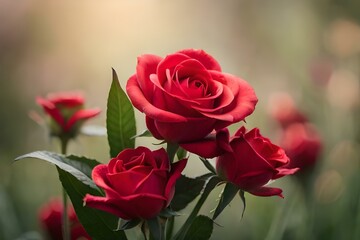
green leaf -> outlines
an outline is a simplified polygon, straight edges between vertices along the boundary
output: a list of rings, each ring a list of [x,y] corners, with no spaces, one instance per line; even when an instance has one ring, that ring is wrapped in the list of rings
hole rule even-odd
[[[152,137],[152,135],[150,131],[146,129],[147,130],[144,130],[140,133],[131,137],[131,139],[134,139],[140,137]]]
[[[150,236],[151,234],[150,239],[157,240],[162,240],[164,239],[164,235],[162,227],[158,218],[159,217],[154,217],[154,218],[147,220],[148,228],[149,226]]]
[[[173,232],[175,220],[175,218],[176,217],[172,216],[168,218],[166,222],[165,228],[166,240],[170,240]]]
[[[243,209],[241,217],[243,218],[244,213],[246,208],[245,193],[243,190],[240,190],[239,193],[239,195],[243,203]]]
[[[175,211],[179,211],[183,209],[198,196],[201,192],[205,183],[207,178],[213,174],[207,174],[205,175],[200,177],[194,178],[190,178],[183,175],[176,181],[175,189],[175,193],[173,198],[171,202],[171,209]]]
[[[233,199],[239,190],[239,188],[233,184],[228,182],[225,186],[221,195],[218,206],[216,208],[212,219],[214,220],[224,209]]]
[[[91,178],[91,172],[94,166],[101,164],[95,160],[88,159],[84,157],[80,157],[72,156],[66,157],[63,155],[51,152],[45,151],[37,151],[27,154],[23,155],[15,159],[15,161],[21,160],[27,158],[34,158],[42,160],[54,164],[61,169],[69,173],[81,182],[86,185],[93,189],[100,191]]]
[[[208,240],[211,236],[213,229],[213,221],[209,218],[207,216],[199,215],[194,220],[187,233],[185,237],[185,239],[198,240]]]
[[[117,75],[113,68],[113,79],[109,93],[108,97],[107,108],[107,116],[106,120],[108,140],[110,148],[110,156],[115,158],[118,154],[120,152],[126,148],[134,148],[135,144],[135,139],[131,137],[136,136],[136,127],[134,111],[133,107],[131,103],[122,89],[119,83]]]
[[[165,218],[169,218],[173,216],[180,216],[180,214],[178,212],[174,211],[170,208],[169,207],[164,209],[158,214],[158,215]]]
[[[59,176],[62,185],[66,191],[70,198],[75,210],[78,217],[80,221],[88,233],[93,239],[97,239],[112,240],[112,239],[125,240],[127,239],[124,231],[116,231],[117,226],[118,222],[118,217],[109,213],[92,208],[86,207],[83,203],[83,199],[87,193],[96,196],[101,196],[101,193],[80,181],[70,173],[58,168]]]
[[[184,149],[180,147],[177,152],[177,156],[179,160],[181,160],[185,158],[187,154],[187,151]]]
[[[202,194],[200,198],[189,216],[185,222],[175,235],[173,239],[176,240],[180,240],[189,239],[186,236],[189,229],[196,217],[205,201],[209,195],[212,190],[217,186],[220,181],[221,183],[221,179],[214,175],[211,175],[206,181],[205,186],[202,192]]]

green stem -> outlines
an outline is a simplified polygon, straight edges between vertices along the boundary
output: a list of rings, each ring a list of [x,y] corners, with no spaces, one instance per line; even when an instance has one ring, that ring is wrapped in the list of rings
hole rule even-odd
[[[172,143],[168,142],[167,145],[167,153],[169,157],[170,163],[173,163],[174,159],[175,156],[178,149],[179,149],[179,145],[175,143]]]
[[[66,190],[63,188],[62,187],[63,203],[63,212],[62,227],[63,239],[65,240],[69,240],[71,239],[70,230],[70,226],[68,214],[68,202]],[[61,153],[65,155],[67,151],[68,139],[66,138],[61,138]]]
[[[194,220],[197,216],[201,208],[205,202],[207,198],[213,189],[218,185],[221,180],[217,177],[214,175],[209,178],[205,184],[205,186],[201,196],[196,205],[183,225],[173,238],[175,240],[184,240],[187,233],[190,227]]]

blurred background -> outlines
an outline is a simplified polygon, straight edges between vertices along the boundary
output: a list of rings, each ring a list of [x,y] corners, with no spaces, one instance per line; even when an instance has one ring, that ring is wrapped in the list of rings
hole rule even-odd
[[[360,155],[359,151],[360,83],[360,2],[356,0],[321,0],[317,1],[275,0],[271,1],[219,0],[178,1],[168,0],[116,0],[96,1],[92,0],[66,1],[24,0],[18,1],[0,0],[0,240],[24,239],[28,236],[42,236],[43,232],[38,221],[38,211],[51,197],[61,195],[61,187],[54,166],[32,159],[13,163],[13,159],[20,155],[37,150],[59,151],[57,142],[49,138],[46,130],[29,118],[29,111],[43,112],[34,102],[35,96],[44,96],[49,92],[80,90],[85,94],[87,107],[101,107],[104,112],[90,123],[105,126],[106,99],[111,82],[111,68],[116,69],[122,86],[135,71],[137,55],[151,53],[161,56],[186,48],[202,48],[219,61],[224,71],[244,78],[255,88],[259,101],[255,112],[247,120],[247,128],[259,127],[264,134],[280,145],[286,130],[278,116],[290,107],[300,112],[313,125],[321,139],[321,152],[313,155],[314,160],[304,175],[287,177],[277,181],[272,185],[283,187],[285,199],[254,197],[246,194],[247,208],[241,220],[242,204],[238,197],[232,203],[216,221],[212,239],[274,239],[360,239]],[[70,144],[69,152],[107,162],[109,157],[106,137],[80,137]],[[187,175],[194,176],[207,171],[195,157],[186,168]],[[222,189],[216,189],[203,208],[201,213],[208,214],[216,205],[216,199]],[[142,115],[137,112],[139,132],[145,128]]]

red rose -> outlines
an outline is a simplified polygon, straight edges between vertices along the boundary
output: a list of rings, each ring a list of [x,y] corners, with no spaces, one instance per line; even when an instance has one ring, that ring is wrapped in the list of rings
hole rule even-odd
[[[253,112],[257,102],[257,98],[252,87],[245,81],[233,75],[221,72],[221,67],[215,59],[202,50],[186,49],[162,58],[158,56],[149,54],[138,57],[138,62],[135,74],[128,79],[126,89],[130,99],[134,106],[146,115],[146,125],[154,137],[177,143],[198,140],[209,134],[212,130],[223,128],[233,123],[240,121]]]
[[[255,128],[246,133],[245,127],[241,127],[230,140],[229,138],[229,134],[227,130],[218,133],[218,144],[225,152],[216,159],[216,169],[219,175],[228,181],[236,185],[241,189],[257,196],[268,196],[277,195],[282,197],[282,189],[267,187],[265,185],[271,181],[289,174],[293,174],[298,169],[288,169],[283,167],[289,163],[289,159],[286,155],[283,149],[271,143],[269,139],[264,137],[260,134],[259,129]]]
[[[82,123],[87,119],[94,117],[100,113],[100,109],[84,109],[84,98],[80,94],[72,93],[59,93],[57,94],[51,94],[46,98],[37,97],[36,102],[41,106],[42,106],[46,114],[50,116],[50,126],[51,134],[55,136],[67,135],[69,137],[74,137],[79,129]]]
[[[281,145],[284,149],[291,160],[289,164],[289,168],[299,168],[303,170],[313,166],[317,161],[322,148],[322,142],[320,137],[315,127],[308,123],[304,124],[300,123],[296,123],[287,127],[284,131],[282,136]]]
[[[126,149],[120,153],[117,157],[110,160],[109,165],[102,164],[95,167],[92,173],[92,178],[97,185],[105,190],[106,197],[86,195],[84,201],[87,206],[109,212],[127,220],[138,218],[145,219],[149,219],[156,216],[160,211],[168,206],[173,197],[175,189],[175,184],[186,164],[187,159],[184,159],[171,165],[170,164],[166,151],[162,148],[156,151],[152,151],[144,147],[139,147],[135,149]]]
[[[246,129],[242,126],[230,139],[228,129],[222,129],[215,134],[211,134],[200,141],[183,144],[180,146],[188,151],[196,154],[202,157],[209,158],[218,156],[216,162],[216,169],[219,176],[236,185],[242,190],[246,191],[258,196],[267,196],[278,195],[282,197],[282,189],[266,187],[264,186],[271,181],[286,175],[292,174],[298,170],[288,168],[289,159],[286,155],[283,149],[271,143],[269,139],[264,137],[260,134],[259,129],[255,128],[246,133]]]
[[[63,240],[62,231],[62,218],[64,209],[63,206],[62,201],[56,198],[50,201],[43,206],[41,208],[39,212],[39,218],[42,225],[51,240]],[[79,221],[73,208],[74,207],[69,207],[68,212],[70,226],[71,240],[84,239],[91,239]]]

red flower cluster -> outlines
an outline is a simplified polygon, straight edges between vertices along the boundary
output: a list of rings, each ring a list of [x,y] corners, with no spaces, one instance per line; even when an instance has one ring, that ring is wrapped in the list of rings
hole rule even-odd
[[[40,208],[39,213],[39,219],[42,226],[51,240],[63,240],[62,231],[62,219],[64,208],[61,200],[56,198],[51,200]],[[71,240],[86,239],[91,239],[89,235],[88,235],[78,219],[76,214],[73,208],[69,206],[68,213],[70,225]]]
[[[296,168],[290,169],[284,167],[289,164],[289,159],[281,148],[271,143],[269,139],[261,136],[257,128],[247,132],[243,126],[230,138],[227,126],[242,121],[254,111],[257,100],[254,90],[247,82],[235,76],[222,72],[219,64],[213,57],[201,50],[187,49],[169,55],[164,58],[149,54],[139,56],[135,74],[129,78],[126,89],[132,103],[136,108],[145,113],[147,127],[154,137],[173,144],[178,144],[185,149],[202,157],[217,157],[216,164],[217,174],[226,181],[232,182],[240,189],[258,196],[270,196],[275,195],[282,196],[282,190],[278,188],[272,188],[265,186],[271,181],[295,172]],[[128,220],[133,219],[149,219],[155,217],[160,211],[168,206],[173,197],[175,184],[186,164],[186,158],[171,165],[165,149],[151,151],[143,146],[136,149],[125,149],[115,158],[111,159],[108,164],[102,164],[95,167],[92,173],[92,178],[97,185],[105,190],[106,197],[86,195],[84,200],[86,205],[106,211]]]

